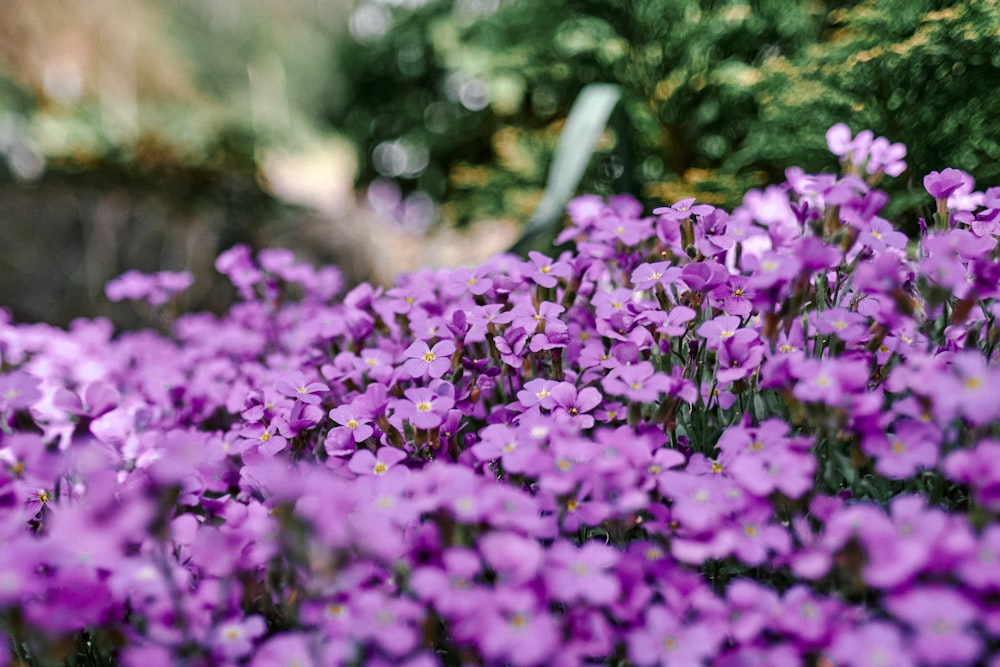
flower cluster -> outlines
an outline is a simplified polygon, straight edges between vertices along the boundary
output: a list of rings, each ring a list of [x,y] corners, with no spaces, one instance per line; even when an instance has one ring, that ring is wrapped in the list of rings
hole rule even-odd
[[[1000,189],[978,193],[947,170],[926,180],[940,215],[912,240],[879,215],[887,200],[873,183],[899,171],[904,149],[836,126],[827,138],[849,167],[843,176],[789,170],[786,183],[750,193],[733,213],[689,200],[645,214],[631,197],[574,199],[560,256],[498,257],[475,269],[417,271],[386,290],[363,283],[338,299],[339,273],[300,264],[286,251],[228,250],[216,262],[243,297],[226,315],[190,314],[176,318],[169,336],[147,331],[116,335],[106,320],[76,321],[68,330],[0,321],[0,629],[11,638],[0,661],[59,661],[75,640],[125,665],[654,665],[1000,665],[1000,369],[997,365],[1000,305]]]

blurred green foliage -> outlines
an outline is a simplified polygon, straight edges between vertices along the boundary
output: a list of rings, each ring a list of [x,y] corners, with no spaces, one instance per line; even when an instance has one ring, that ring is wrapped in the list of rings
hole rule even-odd
[[[866,128],[907,145],[910,169],[888,186],[896,208],[886,213],[913,221],[925,199],[920,180],[927,171],[952,166],[972,172],[983,187],[1000,182],[1000,116],[991,110],[1000,78],[1000,8],[996,0],[751,0],[546,0],[439,0],[392,3],[364,0],[352,16],[352,40],[345,40],[337,56],[344,93],[331,99],[326,118],[359,146],[361,185],[381,177],[397,180],[405,192],[424,191],[443,204],[443,212],[459,222],[493,216],[526,218],[539,199],[549,161],[563,121],[578,91],[589,82],[614,82],[623,88],[621,111],[598,149],[581,189],[594,192],[630,191],[649,204],[691,196],[732,207],[748,187],[781,180],[785,168],[797,163],[808,170],[836,168],[824,142],[827,128],[844,121],[856,132]]]

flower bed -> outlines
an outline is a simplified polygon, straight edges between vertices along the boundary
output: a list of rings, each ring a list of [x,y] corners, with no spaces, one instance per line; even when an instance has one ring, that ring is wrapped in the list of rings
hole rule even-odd
[[[827,137],[845,173],[808,175],[790,168],[786,184],[751,192],[733,213],[685,200],[647,215],[628,197],[575,199],[560,243],[575,241],[575,250],[523,260],[503,255],[478,268],[413,272],[387,291],[361,284],[338,301],[339,272],[298,264],[288,251],[232,248],[216,264],[238,288],[242,300],[222,317],[190,313],[172,320],[169,337],[148,330],[115,336],[108,321],[77,321],[67,330],[1,321],[0,627],[10,640],[0,648],[0,662],[152,665],[581,665],[997,665],[1000,579],[1000,372],[997,368],[1000,187],[976,193],[968,175],[948,169],[924,179],[938,212],[913,241],[877,215],[886,198],[873,184],[903,171],[903,146],[837,125]],[[129,275],[107,287],[110,297],[146,299],[156,309],[189,284],[184,274]]]

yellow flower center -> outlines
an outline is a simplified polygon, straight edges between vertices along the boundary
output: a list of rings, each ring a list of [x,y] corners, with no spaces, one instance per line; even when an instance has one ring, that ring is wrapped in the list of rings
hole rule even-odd
[[[551,266],[545,266],[540,268],[540,271],[545,274],[549,274],[551,271]]]
[[[518,630],[522,629],[526,626],[528,621],[527,616],[521,613],[516,613],[510,618],[510,623],[513,628]]]
[[[575,512],[577,509],[579,504],[576,499],[569,499],[566,504],[566,508],[568,512]]]
[[[37,497],[38,501],[43,504],[47,504],[50,500],[50,496],[47,491],[43,490],[38,492]]]
[[[720,338],[728,338],[734,336],[734,331],[730,330],[725,330],[720,333]]]
[[[374,474],[381,475],[388,471],[388,467],[385,463],[381,462],[376,462],[373,469]]]
[[[435,360],[436,357],[434,353],[430,351],[426,352],[422,355],[423,360],[427,362],[431,362]]]
[[[432,408],[431,403],[426,401],[421,401],[416,404],[416,409],[421,412],[429,412]]]
[[[267,442],[271,437],[271,433],[265,430],[260,436],[260,441],[265,442]]]
[[[350,419],[346,424],[347,427],[353,429],[357,428],[359,426],[359,422],[358,421],[354,419]]]

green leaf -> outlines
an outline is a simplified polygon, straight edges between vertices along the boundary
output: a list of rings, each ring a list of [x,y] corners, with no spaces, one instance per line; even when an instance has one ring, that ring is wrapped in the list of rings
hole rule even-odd
[[[546,231],[550,231],[554,223],[560,219],[570,198],[575,194],[584,173],[590,161],[597,143],[621,95],[621,89],[617,84],[588,84],[581,90],[574,103],[560,136],[549,172],[542,199],[526,224],[522,235],[511,251],[523,253],[532,248],[533,241]]]

